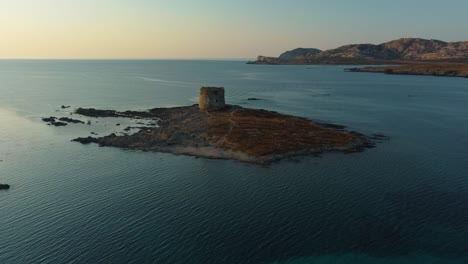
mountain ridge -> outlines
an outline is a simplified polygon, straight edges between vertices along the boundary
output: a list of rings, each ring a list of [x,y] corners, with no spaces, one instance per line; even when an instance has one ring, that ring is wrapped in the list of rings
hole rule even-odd
[[[299,48],[284,52],[278,57],[273,57],[259,56],[256,61],[248,63],[257,64],[332,64],[336,63],[351,64],[365,64],[370,62],[379,63],[384,63],[390,61],[455,61],[466,60],[468,63],[468,41],[449,42],[433,39],[411,38],[401,38],[378,44],[350,44],[338,47],[337,49],[322,50],[311,48]]]

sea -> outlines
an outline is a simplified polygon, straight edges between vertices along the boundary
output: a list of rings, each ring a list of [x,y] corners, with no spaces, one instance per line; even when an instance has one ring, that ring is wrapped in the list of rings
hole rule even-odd
[[[242,60],[0,60],[0,183],[11,184],[11,189],[0,191],[0,264],[45,263],[215,263],[315,264],[334,263],[468,263],[468,79],[425,76],[408,76],[345,72],[346,66],[284,66],[248,65]],[[382,133],[389,138],[378,142],[376,148],[353,154],[330,153],[315,157],[298,157],[263,166],[228,160],[215,160],[163,153],[135,151],[70,142],[72,138],[121,132],[132,121],[115,118],[85,118],[72,113],[78,107],[124,110],[140,110],[197,104],[200,86],[225,86],[227,103],[305,117],[314,120],[346,125],[347,129],[366,134]],[[92,124],[73,124],[63,127],[49,126],[40,119],[49,116],[77,118]]]

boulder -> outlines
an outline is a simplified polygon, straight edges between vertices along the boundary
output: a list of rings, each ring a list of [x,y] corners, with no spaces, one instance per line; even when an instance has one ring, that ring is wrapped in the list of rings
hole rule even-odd
[[[71,123],[79,123],[84,124],[84,122],[80,120],[70,118],[66,117],[62,117],[58,119],[61,121]]]
[[[49,117],[46,117],[42,118],[42,121],[47,122],[51,122],[51,123],[56,121],[57,118],[53,116]]]

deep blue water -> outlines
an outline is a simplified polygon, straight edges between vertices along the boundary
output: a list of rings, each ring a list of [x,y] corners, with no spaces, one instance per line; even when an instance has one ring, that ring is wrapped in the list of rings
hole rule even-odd
[[[9,191],[0,191],[0,263],[337,263],[468,263],[468,79],[344,72],[341,66],[267,66],[247,65],[240,61],[48,61],[2,60],[0,67],[0,182],[13,185]],[[59,128],[48,127],[40,117],[69,115],[70,109],[60,110],[61,105],[109,108],[123,110],[196,104],[199,89],[201,85],[225,87],[229,103],[287,113],[346,125],[351,129],[365,134],[383,133],[391,138],[366,152],[349,155],[333,154],[284,161],[265,167],[232,161],[199,159],[192,157],[86,146],[70,142],[72,138],[96,132],[102,135],[119,129],[114,123],[126,121],[109,119],[90,125],[71,125]],[[246,101],[250,97],[261,97],[262,101]]]

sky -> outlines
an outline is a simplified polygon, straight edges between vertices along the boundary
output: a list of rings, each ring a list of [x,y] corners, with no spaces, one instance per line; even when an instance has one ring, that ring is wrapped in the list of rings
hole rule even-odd
[[[464,0],[394,0],[390,1],[370,0],[162,0],[0,0],[0,58],[109,59],[196,58],[253,58],[258,55],[277,56],[284,51],[300,47],[326,49],[354,43],[371,43],[376,44],[403,37],[417,37],[450,41],[468,41],[468,1]]]

